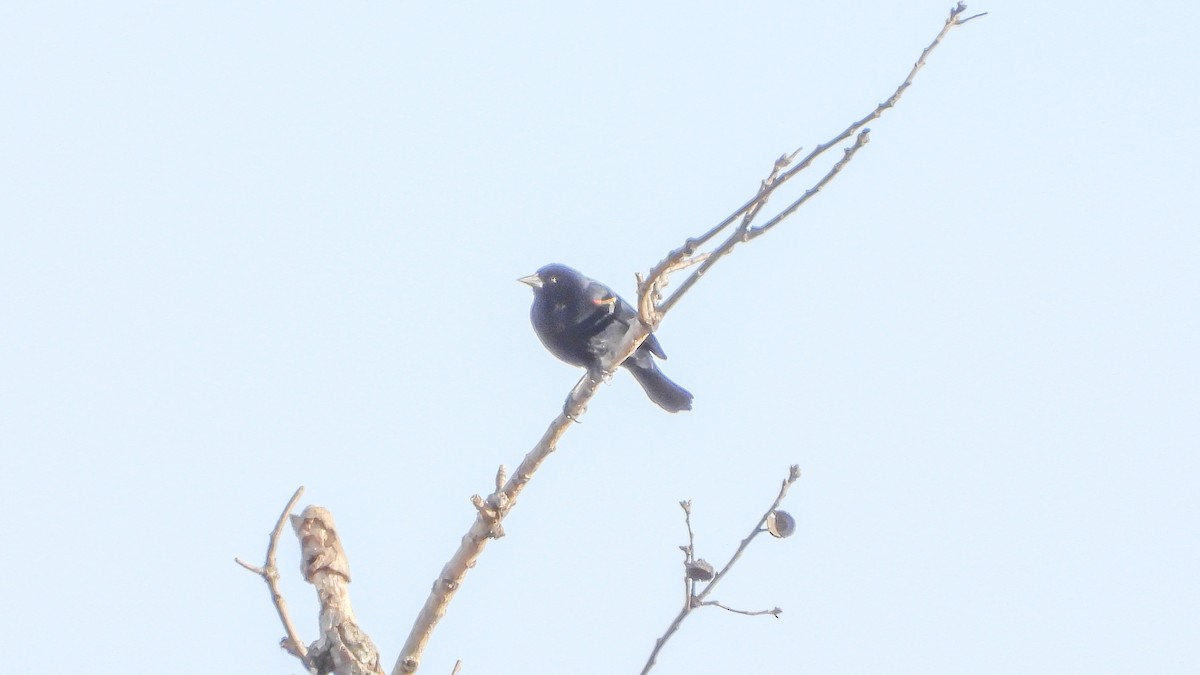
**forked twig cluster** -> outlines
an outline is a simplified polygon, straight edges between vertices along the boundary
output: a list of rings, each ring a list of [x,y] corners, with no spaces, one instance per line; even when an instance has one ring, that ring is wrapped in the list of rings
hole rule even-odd
[[[799,479],[801,473],[798,465],[792,465],[775,499],[722,568],[715,570],[707,561],[696,557],[695,538],[691,520],[691,501],[679,502],[685,514],[685,522],[688,533],[688,544],[679,547],[684,552],[684,570],[683,579],[685,594],[683,606],[661,637],[656,640],[655,645],[641,672],[644,675],[652,669],[661,650],[691,612],[700,607],[712,606],[736,613],[749,616],[769,615],[779,617],[783,610],[778,607],[765,610],[746,610],[736,609],[708,598],[717,584],[728,574],[754,539],[763,532],[769,531],[775,536],[781,538],[789,536],[794,532],[790,524],[786,529],[768,528],[768,521],[786,517],[790,523],[791,516],[778,509],[791,485]],[[704,584],[698,591],[697,584]]]
[[[865,116],[851,124],[831,139],[817,146],[797,163],[792,165],[802,148],[779,158],[755,195],[714,227],[697,237],[687,239],[682,246],[672,251],[643,278],[638,276],[639,316],[650,331],[656,330],[663,317],[721,258],[730,253],[737,244],[750,241],[766,233],[792,214],[837,176],[869,140],[870,129],[865,126],[897,104],[920,70],[925,66],[928,55],[937,47],[952,28],[987,14],[983,13],[965,17],[966,5],[960,1],[951,11],[942,28],[932,42],[924,49],[904,80],[886,100]],[[753,224],[775,191],[812,165],[814,161],[851,136],[856,136],[853,144],[843,149],[843,156],[814,184],[761,226]],[[693,265],[699,265],[665,301],[662,296],[670,274]],[[703,247],[723,232],[726,238],[709,252],[701,252]]]

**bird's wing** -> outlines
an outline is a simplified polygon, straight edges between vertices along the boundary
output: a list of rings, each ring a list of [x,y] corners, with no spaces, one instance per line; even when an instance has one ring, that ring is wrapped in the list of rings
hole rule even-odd
[[[610,289],[602,284],[593,281],[589,286],[589,291],[592,295],[594,304],[601,305],[609,305],[618,322],[627,327],[639,319],[637,311],[628,303],[617,295]],[[663,347],[652,333],[643,342],[641,347],[647,349],[653,354],[661,359],[667,359]]]
[[[615,310],[621,302],[620,298],[608,287],[598,282],[588,279],[584,289],[584,295],[591,304],[598,306],[609,306],[611,311]]]

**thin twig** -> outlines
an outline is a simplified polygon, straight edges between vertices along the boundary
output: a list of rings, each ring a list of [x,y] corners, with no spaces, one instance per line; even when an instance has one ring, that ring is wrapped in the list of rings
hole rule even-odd
[[[869,142],[870,129],[863,129],[858,135],[854,144],[844,150],[844,154],[816,184],[766,223],[749,229],[741,241],[749,241],[761,235],[781,222],[795,211],[809,199],[820,191],[852,160],[854,156],[863,146]]]
[[[698,603],[698,606],[714,606],[730,612],[750,616],[772,615],[778,619],[783,610],[777,607],[772,609],[753,611],[741,610],[729,607],[715,600],[711,600]]]
[[[688,532],[688,546],[684,549],[685,557],[685,572],[688,566],[693,560],[695,548],[694,543],[694,533],[692,528],[690,519],[691,511],[691,504],[690,500],[687,500],[679,502],[685,513],[685,522]],[[685,590],[685,594],[684,607],[689,606],[694,595],[694,581],[689,574],[685,573],[683,579]]]
[[[284,649],[298,658],[311,673],[313,669],[305,645],[300,639],[287,610],[286,602],[278,586],[279,574],[276,562],[276,551],[279,539],[287,523],[288,517],[298,502],[304,491],[304,486],[299,486],[282,512],[270,537],[264,565],[260,567],[251,565],[238,558],[234,559],[238,564],[263,578],[269,588],[274,606],[285,629],[286,637],[280,644]]]
[[[818,146],[797,165],[783,174],[780,182],[785,181],[805,169],[819,156],[829,149],[853,135],[872,121],[879,118],[885,112],[897,104],[918,73],[926,64],[926,58],[941,42],[950,29],[987,13],[982,13],[966,19],[958,19],[966,9],[965,3],[959,2],[952,9],[942,28],[929,45],[924,49],[904,80],[887,100],[876,107],[872,112],[853,123],[832,139]]]

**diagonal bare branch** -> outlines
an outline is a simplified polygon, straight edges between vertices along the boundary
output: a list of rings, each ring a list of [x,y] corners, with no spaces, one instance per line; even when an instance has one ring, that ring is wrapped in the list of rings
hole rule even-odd
[[[435,628],[471,567],[475,564],[489,540],[503,536],[501,522],[515,506],[518,497],[574,421],[578,421],[601,384],[660,324],[663,318],[718,260],[729,253],[737,244],[759,237],[788,217],[838,175],[870,138],[865,125],[896,105],[934,48],[938,46],[950,29],[983,15],[962,18],[966,5],[960,2],[951,12],[940,32],[921,55],[903,82],[885,102],[792,165],[800,150],[778,159],[754,196],[715,226],[672,251],[638,281],[638,305],[640,321],[631,326],[598,377],[588,372],[572,390],[568,403],[506,481],[486,498],[477,495],[471,499],[477,510],[475,520],[436,580],[412,627],[391,674],[406,675],[418,671],[421,657]],[[843,157],[807,191],[761,227],[752,225],[776,189],[810,166],[817,157],[857,133],[856,141],[844,151]],[[693,266],[697,266],[665,301],[661,300],[671,274]],[[747,540],[727,565],[695,599],[702,601],[742,552]],[[699,251],[723,233],[727,237],[710,252]],[[690,602],[673,624],[674,628],[691,609]],[[726,231],[735,223],[739,224],[730,232]],[[664,643],[672,630],[659,641]]]
[[[665,301],[654,307],[639,305],[641,320],[655,330],[663,315],[675,306],[678,302],[718,260],[729,253],[733,247],[761,235],[789,216],[833,179],[869,140],[867,124],[877,119],[898,103],[926,62],[928,56],[942,41],[951,29],[987,14],[979,14],[965,18],[961,16],[966,10],[966,5],[960,1],[951,11],[938,34],[923,51],[903,81],[888,98],[863,117],[852,123],[832,138],[818,145],[796,164],[785,169],[800,151],[781,158],[761,185],[758,193],[718,224],[698,238],[690,238],[651,270],[644,284],[638,287],[659,288],[665,284],[665,277],[683,260],[693,257],[700,247],[728,228],[739,219],[743,219],[709,255],[708,259],[687,277]],[[828,173],[813,186],[765,225],[751,229],[750,222],[764,206],[775,190],[809,167],[830,149],[857,134],[856,141]]]

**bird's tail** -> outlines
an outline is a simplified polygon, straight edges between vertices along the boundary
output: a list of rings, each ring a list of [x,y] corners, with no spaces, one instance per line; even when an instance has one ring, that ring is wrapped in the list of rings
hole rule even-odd
[[[652,359],[646,358],[644,363],[630,358],[624,364],[643,388],[650,399],[659,406],[665,410],[672,413],[692,409],[693,395],[666,377],[657,367]]]

